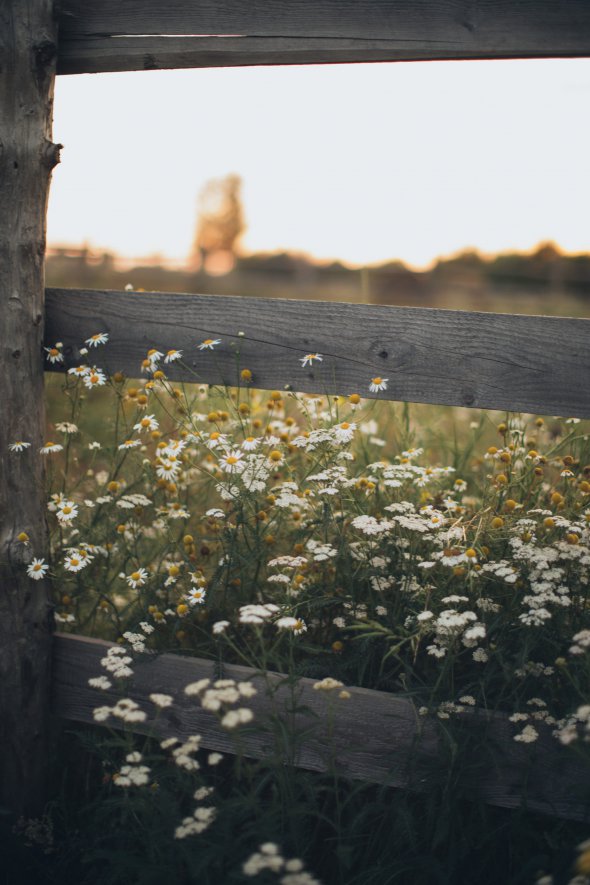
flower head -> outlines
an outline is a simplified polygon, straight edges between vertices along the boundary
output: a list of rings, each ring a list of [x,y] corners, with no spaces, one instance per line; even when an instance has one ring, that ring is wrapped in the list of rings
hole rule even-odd
[[[27,568],[27,575],[34,580],[41,580],[46,574],[49,569],[49,565],[41,558],[34,558]]]
[[[144,585],[148,577],[148,571],[144,568],[139,568],[138,570],[125,577],[125,579],[130,587],[135,589]]]
[[[107,343],[108,339],[108,334],[104,332],[93,334],[90,338],[85,340],[85,343],[90,347],[97,347],[98,345]]]
[[[40,454],[54,454],[62,451],[63,447],[59,444],[52,442],[46,442],[44,446],[40,450]]]
[[[83,374],[83,380],[84,384],[88,389],[92,389],[95,387],[106,385],[106,376],[102,370],[95,367]]]
[[[372,379],[368,389],[372,392],[376,392],[383,391],[387,389],[387,384],[389,379],[383,378],[381,376],[377,376]]]
[[[61,351],[60,346],[57,345],[52,347],[45,347],[44,349],[47,354],[47,359],[51,364],[62,363],[64,360],[63,354]]]
[[[182,358],[182,351],[175,349],[171,349],[167,351],[167,352],[164,358],[164,363],[171,363],[178,360]]]
[[[307,353],[304,357],[300,358],[300,362],[302,363],[302,367],[305,367],[307,365],[312,365],[314,361],[322,361],[323,359],[322,355],[318,353]]]
[[[13,442],[8,445],[9,450],[15,452],[21,452],[32,445],[30,442],[22,441],[23,440],[18,440]]]
[[[209,349],[213,350],[215,346],[219,345],[221,343],[221,339],[208,339],[210,338],[204,340],[198,345],[198,349],[201,350]]]

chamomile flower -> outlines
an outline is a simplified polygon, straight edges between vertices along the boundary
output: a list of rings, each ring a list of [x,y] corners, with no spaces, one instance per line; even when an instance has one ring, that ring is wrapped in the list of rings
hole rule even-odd
[[[55,426],[57,430],[65,434],[74,434],[78,433],[78,428],[76,424],[69,422],[58,422]]]
[[[345,422],[338,425],[334,428],[334,435],[337,441],[341,443],[347,443],[352,440],[357,426],[356,423]]]
[[[204,588],[200,587],[191,587],[187,594],[187,599],[190,604],[204,604],[206,596],[206,592]]]
[[[147,415],[141,419],[138,423],[135,424],[133,429],[140,432],[145,431],[153,432],[159,428],[159,423],[153,414],[151,415]]]
[[[133,448],[137,447],[141,445],[141,441],[139,440],[128,439],[118,446],[118,450],[124,450]]]
[[[106,344],[108,340],[108,334],[104,332],[93,334],[90,338],[85,340],[85,343],[90,347],[96,347],[102,344]]]
[[[8,445],[8,449],[13,452],[21,452],[31,446],[30,442],[20,440],[16,440]]]
[[[219,460],[219,464],[224,471],[228,473],[239,473],[243,471],[245,466],[244,462],[242,461],[243,453],[239,450],[233,450],[224,454]]]
[[[387,384],[389,379],[383,378],[381,376],[377,376],[372,379],[368,389],[372,392],[376,392],[383,391],[387,389]]]
[[[209,339],[209,338],[202,341],[198,346],[198,350],[204,350],[208,349],[213,350],[215,346],[219,345],[221,343],[221,339]]]
[[[67,571],[75,573],[80,571],[89,563],[89,558],[82,555],[79,551],[75,551],[68,554],[64,559],[64,567]]]
[[[308,353],[303,357],[298,360],[302,363],[303,369],[307,365],[312,365],[314,361],[322,361],[323,359],[322,355],[318,353]]]
[[[78,508],[73,502],[66,499],[62,499],[57,506],[56,517],[62,525],[67,525],[78,516]]]
[[[182,358],[182,351],[175,349],[171,349],[167,351],[167,352],[164,358],[164,363],[171,363],[178,360]]]
[[[83,377],[92,371],[89,366],[85,364],[82,364],[78,366],[68,369],[68,375],[74,375],[78,377]]]
[[[58,346],[52,347],[45,347],[44,349],[47,354],[47,359],[51,364],[63,363],[64,359],[63,354]]]
[[[62,451],[63,447],[59,444],[50,441],[45,443],[43,447],[40,448],[40,453],[45,455],[50,454],[54,454]]]
[[[83,383],[89,390],[106,384],[106,376],[102,370],[94,367],[83,375]]]
[[[34,558],[27,568],[27,575],[34,580],[40,580],[45,577],[46,574],[49,569],[49,565],[41,558]]]
[[[129,575],[125,576],[125,580],[132,589],[136,589],[139,587],[144,586],[146,582],[148,577],[148,571],[144,568],[140,568],[136,571],[135,571]]]
[[[257,448],[261,441],[261,437],[254,437],[250,436],[245,438],[242,444],[242,448],[246,451],[253,451]]]
[[[170,480],[176,478],[180,470],[180,464],[177,460],[165,459],[158,459],[156,469],[157,478]]]

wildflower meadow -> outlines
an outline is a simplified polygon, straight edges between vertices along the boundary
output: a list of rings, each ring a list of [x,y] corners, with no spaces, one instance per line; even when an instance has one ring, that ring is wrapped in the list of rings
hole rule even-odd
[[[338,397],[321,392],[322,353],[293,354],[294,365],[315,367],[319,394],[258,390],[249,367],[240,365],[238,387],[210,387],[199,380],[178,386],[166,378],[171,364],[186,358],[180,350],[159,351],[154,341],[134,379],[94,367],[95,354],[112,343],[101,329],[81,344],[84,362],[47,376],[48,422],[45,446],[50,557],[30,548],[29,579],[51,578],[56,630],[106,639],[111,643],[89,683],[96,695],[93,726],[64,725],[56,732],[52,800],[43,818],[20,822],[13,834],[7,881],[220,885],[250,881],[288,885],[382,885],[386,883],[589,883],[590,825],[530,810],[525,794],[514,809],[496,807],[466,788],[461,766],[469,749],[470,784],[494,777],[485,736],[463,726],[476,714],[505,714],[509,742],[533,755],[538,742],[550,740],[586,768],[579,796],[588,804],[590,720],[590,440],[588,423],[577,419],[398,404],[363,398],[387,389],[388,378],[366,377],[366,387]],[[355,688],[391,693],[412,705],[416,734],[430,727],[441,739],[437,775],[423,791],[355,778],[337,761],[331,723],[355,714]],[[212,714],[227,737],[228,751],[208,750],[203,734],[171,737],[179,695],[153,690],[148,709],[130,695],[135,666],[166,652],[199,659],[209,665],[209,675],[185,683],[181,701]],[[311,739],[322,747],[322,772],[297,765]],[[279,689],[289,699],[280,716],[271,703],[264,715],[253,701],[265,693],[273,700]],[[321,716],[303,700],[301,680],[309,680],[325,711]],[[193,343],[203,359],[213,359],[222,339],[211,337]],[[27,458],[30,442],[13,440],[8,459]],[[65,362],[59,341],[44,354],[54,366]],[[232,664],[251,668],[253,679],[228,678]],[[266,751],[255,758],[248,752],[248,740],[256,735]]]

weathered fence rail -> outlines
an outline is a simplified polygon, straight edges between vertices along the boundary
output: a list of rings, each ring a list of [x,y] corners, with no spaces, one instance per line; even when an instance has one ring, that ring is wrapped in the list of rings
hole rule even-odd
[[[421,792],[443,787],[449,775],[449,749],[435,720],[421,718],[412,702],[385,692],[352,687],[350,700],[334,699],[333,731],[330,743],[325,742],[328,700],[324,694],[313,689],[314,679],[300,678],[295,691],[296,704],[310,712],[296,714],[296,727],[317,727],[316,733],[303,742],[293,762],[300,768],[324,772],[331,756],[345,776]],[[587,764],[557,742],[548,729],[539,724],[540,738],[534,745],[522,746],[513,741],[514,727],[503,714],[477,711],[464,715],[460,762],[452,772],[455,794],[505,808],[522,808],[570,819],[590,820],[590,778]],[[183,693],[185,685],[203,678],[217,678],[216,662],[164,653],[134,664],[134,675],[129,694],[148,714],[148,719],[133,730],[162,738],[174,736],[182,739],[199,732],[204,748],[235,753],[233,738],[219,726],[217,718]],[[100,692],[88,686],[88,679],[101,673],[100,661],[111,643],[73,635],[57,634],[54,638],[53,712],[64,719],[93,724],[93,708],[118,700],[115,692]],[[225,664],[223,675],[237,681],[250,680],[257,684],[258,694],[248,702],[259,725],[271,716],[289,718],[292,699],[284,677],[269,673],[266,680],[250,667]],[[240,741],[245,754],[259,759],[277,752],[271,734],[253,730]],[[148,697],[155,691],[173,695],[174,705],[158,713]],[[486,770],[481,766],[484,758],[489,762]]]
[[[183,0],[168,5],[155,0],[93,0],[62,0],[59,21],[61,39],[57,73],[75,73],[185,67],[387,61],[438,59],[495,58],[587,55],[590,44],[590,5],[584,0],[539,0],[517,3],[512,0],[452,0],[292,0],[288,3],[275,2],[255,3],[238,0],[196,2]]]
[[[590,417],[590,320],[337,303],[221,296],[151,293],[137,294],[88,290],[48,289],[47,294],[46,345],[63,341],[67,365],[76,365],[83,360],[78,349],[85,338],[101,330],[110,333],[109,348],[92,354],[98,365],[136,378],[148,348],[182,349],[184,366],[176,362],[165,368],[172,380],[236,385],[241,367],[253,371],[253,385],[267,390],[286,387],[303,392],[349,394],[355,392],[368,397],[370,378],[377,375],[388,378],[388,389],[376,395],[383,399],[585,417]],[[303,369],[298,359],[310,351],[323,354],[323,361]],[[214,351],[198,352],[197,345],[206,337],[221,338],[221,344]]]

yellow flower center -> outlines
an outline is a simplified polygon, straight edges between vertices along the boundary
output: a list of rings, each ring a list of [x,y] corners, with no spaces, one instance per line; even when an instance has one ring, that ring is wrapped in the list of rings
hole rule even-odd
[[[139,581],[141,576],[139,572],[135,572],[133,573],[132,573],[131,577],[133,581]]]

